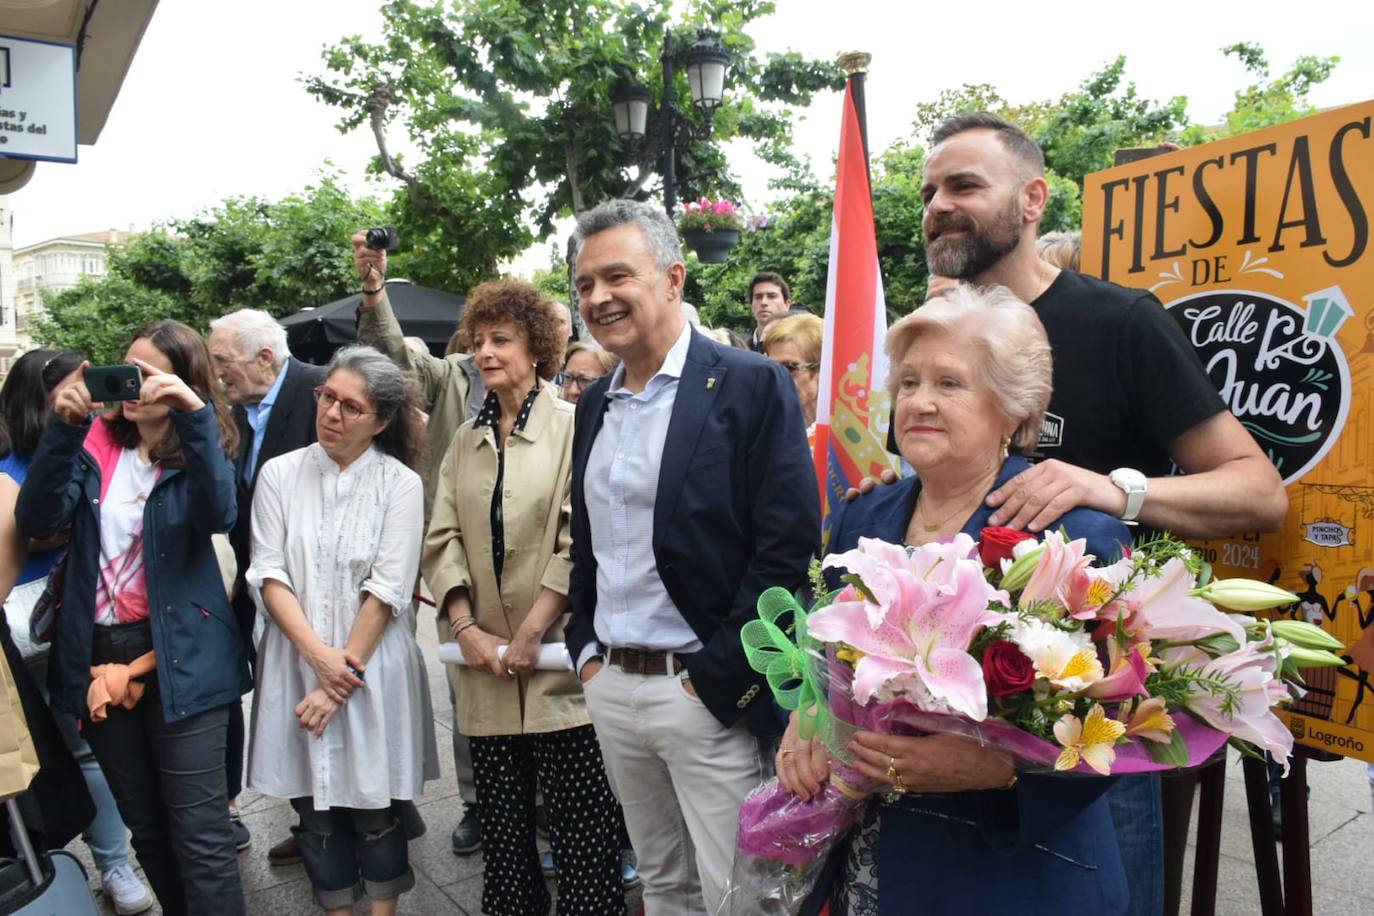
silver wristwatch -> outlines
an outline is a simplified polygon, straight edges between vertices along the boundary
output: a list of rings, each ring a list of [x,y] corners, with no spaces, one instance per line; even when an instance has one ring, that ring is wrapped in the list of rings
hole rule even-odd
[[[1123,521],[1134,522],[1142,507],[1147,491],[1147,479],[1140,471],[1130,468],[1118,468],[1110,473],[1109,480],[1126,494],[1126,507],[1124,512],[1120,517]]]

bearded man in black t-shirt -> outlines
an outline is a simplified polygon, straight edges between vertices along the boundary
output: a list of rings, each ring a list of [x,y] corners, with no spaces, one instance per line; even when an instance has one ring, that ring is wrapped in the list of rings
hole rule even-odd
[[[927,262],[932,274],[982,285],[1002,285],[1036,308],[1054,353],[1053,390],[1033,466],[988,496],[988,504],[997,508],[989,523],[1036,531],[1075,507],[1093,508],[1145,526],[1195,538],[1226,536],[1249,530],[1275,530],[1287,513],[1287,497],[1279,474],[1220,398],[1191,345],[1152,294],[1059,269],[1039,259],[1034,248],[1039,221],[1048,200],[1042,152],[1025,133],[990,114],[972,114],[949,119],[935,131],[922,186]],[[1153,916],[1164,909],[1166,886],[1176,900],[1192,787],[1171,779],[1168,827],[1162,816],[1161,781],[1157,776],[1121,777],[1108,794],[1130,890],[1129,916]],[[1161,838],[1169,832],[1167,866]]]
[[[1040,260],[1034,251],[1038,222],[1048,200],[1041,151],[1021,130],[989,114],[971,114],[949,119],[936,130],[922,185],[927,258],[931,273],[982,285],[1001,284],[1034,307],[1044,326],[1054,354],[1054,389],[1039,447],[1040,462],[991,495],[988,503],[999,508],[991,522],[1035,531],[1074,507],[1084,506],[1192,538],[1222,537],[1250,530],[1275,531],[1287,513],[1287,499],[1280,476],[1252,438],[1227,409],[1189,343],[1152,294],[1056,268]]]

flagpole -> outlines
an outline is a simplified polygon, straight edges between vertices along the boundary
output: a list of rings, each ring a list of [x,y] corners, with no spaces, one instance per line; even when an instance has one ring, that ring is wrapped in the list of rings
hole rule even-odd
[[[872,58],[870,53],[859,51],[849,51],[838,55],[837,62],[846,72],[858,120],[866,167],[868,169],[869,157],[869,147],[867,129],[865,91],[865,77]],[[871,185],[871,168],[869,176]]]

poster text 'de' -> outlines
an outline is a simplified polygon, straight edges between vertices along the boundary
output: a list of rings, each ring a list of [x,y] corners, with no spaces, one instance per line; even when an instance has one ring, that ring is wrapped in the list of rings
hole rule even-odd
[[[1273,582],[1302,596],[1287,613],[1323,626],[1345,644],[1346,668],[1305,672],[1310,692],[1285,715],[1296,738],[1305,743],[1374,762],[1374,260],[1369,229],[1374,212],[1374,105],[1373,100],[1226,140],[1126,164],[1088,177],[1084,189],[1083,270],[1115,282],[1154,291],[1192,344],[1228,406],[1279,470],[1289,491],[1290,511],[1281,531],[1265,534],[1246,532],[1196,545],[1220,577],[1245,575]]]

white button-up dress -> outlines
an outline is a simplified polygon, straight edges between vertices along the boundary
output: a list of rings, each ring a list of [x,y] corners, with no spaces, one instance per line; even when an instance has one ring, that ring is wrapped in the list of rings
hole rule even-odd
[[[253,501],[251,566],[245,577],[262,609],[261,586],[270,578],[291,587],[317,636],[328,646],[343,647],[366,594],[373,594],[395,613],[366,667],[366,687],[357,689],[318,739],[300,727],[293,708],[318,684],[314,671],[270,617],[258,648],[258,679],[254,696],[247,785],[258,791],[280,798],[312,797],[317,810],[338,807],[373,809],[389,807],[393,799],[412,800],[420,795],[424,781],[439,777],[432,710],[422,656],[415,640],[415,613],[412,598],[424,530],[421,479],[401,462],[372,448],[342,472],[317,443],[268,461],[260,473]]]

